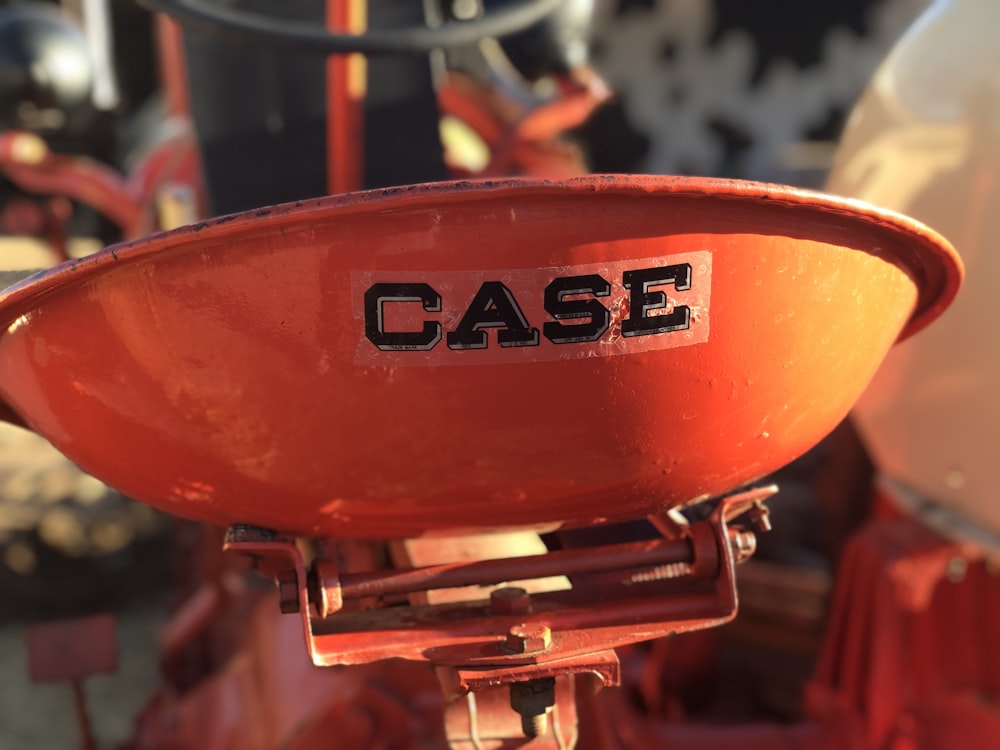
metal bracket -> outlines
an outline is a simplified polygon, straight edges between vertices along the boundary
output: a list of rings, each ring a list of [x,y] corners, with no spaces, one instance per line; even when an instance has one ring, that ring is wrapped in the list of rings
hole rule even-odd
[[[328,546],[309,566],[297,541],[249,527],[234,527],[227,535],[225,549],[252,556],[259,572],[277,581],[282,612],[299,612],[312,661],[319,666],[358,664],[395,657],[460,667],[503,668],[554,663],[632,643],[723,624],[736,616],[737,604],[734,566],[753,553],[755,539],[752,532],[728,527],[731,520],[760,506],[777,489],[772,486],[736,494],[721,500],[708,520],[689,525],[682,538],[578,550],[567,550],[531,557],[338,576],[335,554]],[[620,570],[621,582],[585,588],[532,594],[528,611],[500,612],[486,600],[414,606],[390,606],[354,612],[342,607],[349,598],[405,594],[423,590],[490,583],[593,570]]]

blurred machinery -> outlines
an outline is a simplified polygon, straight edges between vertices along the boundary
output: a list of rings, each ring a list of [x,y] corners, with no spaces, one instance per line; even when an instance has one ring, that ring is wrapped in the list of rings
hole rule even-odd
[[[996,697],[1000,679],[994,634],[1000,626],[998,566],[1000,511],[992,486],[1000,413],[1000,354],[991,335],[983,335],[992,316],[992,286],[1000,271],[993,245],[1000,228],[1000,56],[992,30],[1000,21],[1000,6],[985,0],[942,0],[933,4],[883,63],[849,120],[828,183],[829,190],[904,212],[942,231],[956,244],[968,271],[968,283],[958,301],[926,337],[905,343],[891,353],[855,410],[855,419],[878,468],[877,519],[860,531],[845,554],[831,634],[819,671],[825,682],[864,724],[870,746],[953,748],[992,745],[1000,735]],[[845,664],[843,653],[868,653],[867,659]]]
[[[199,185],[197,156],[189,127],[176,117],[141,118],[137,102],[130,102],[128,122],[142,120],[141,133],[125,139],[111,123],[109,95],[115,96],[115,88],[79,21],[49,3],[33,2],[0,6],[0,35],[2,39],[0,123],[0,170],[4,179],[0,227],[5,235],[43,237],[57,259],[67,259],[70,233],[106,241],[140,236],[174,220],[169,215],[178,210],[178,200],[188,203],[184,218],[191,220],[198,214],[200,195],[189,192]],[[105,2],[87,3],[83,6],[107,10]],[[127,176],[116,163],[130,164]],[[111,40],[101,36],[109,55]],[[92,27],[96,23],[92,9],[89,20]],[[125,151],[125,157],[117,158],[115,151]]]

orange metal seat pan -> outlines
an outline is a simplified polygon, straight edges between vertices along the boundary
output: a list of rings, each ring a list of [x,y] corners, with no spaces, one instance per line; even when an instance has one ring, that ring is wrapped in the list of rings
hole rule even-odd
[[[378,538],[526,526],[537,528],[636,517],[724,492],[775,470],[813,446],[846,415],[893,342],[927,324],[949,304],[961,282],[961,265],[947,242],[914,221],[855,202],[772,185],[680,178],[595,176],[555,183],[536,181],[465,182],[384,190],[296,203],[213,220],[117,247],[34,276],[0,295],[0,393],[14,421],[23,420],[86,470],[132,497],[169,512],[218,524],[248,523],[299,534]]]

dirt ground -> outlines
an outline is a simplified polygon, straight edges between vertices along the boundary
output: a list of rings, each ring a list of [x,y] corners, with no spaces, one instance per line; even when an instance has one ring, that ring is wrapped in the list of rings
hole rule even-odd
[[[0,676],[0,748],[14,750],[51,750],[80,747],[80,737],[70,684],[33,684],[29,681],[25,635],[30,623],[104,612],[116,613],[120,668],[115,675],[92,677],[84,685],[99,749],[117,748],[131,733],[134,717],[157,685],[158,632],[165,616],[162,592],[170,557],[166,540],[170,526],[144,506],[122,498],[77,469],[34,434],[0,424]]]
[[[31,684],[28,675],[24,622],[10,622],[0,627],[0,704],[0,748],[7,750],[57,750],[80,747],[80,733],[75,716],[71,687],[67,684]],[[93,677],[85,683],[85,692],[99,750],[115,748],[130,736],[135,716],[158,681],[156,661],[158,631],[162,621],[162,612],[154,602],[121,612],[118,621],[119,667],[117,674]]]

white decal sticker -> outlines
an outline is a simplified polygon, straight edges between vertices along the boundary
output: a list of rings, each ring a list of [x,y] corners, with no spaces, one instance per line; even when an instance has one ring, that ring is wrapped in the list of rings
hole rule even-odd
[[[560,360],[611,356],[692,345],[709,340],[712,253],[707,250],[662,257],[554,268],[453,272],[401,272],[355,271],[352,275],[352,300],[359,341],[355,361],[360,365],[423,366]]]

